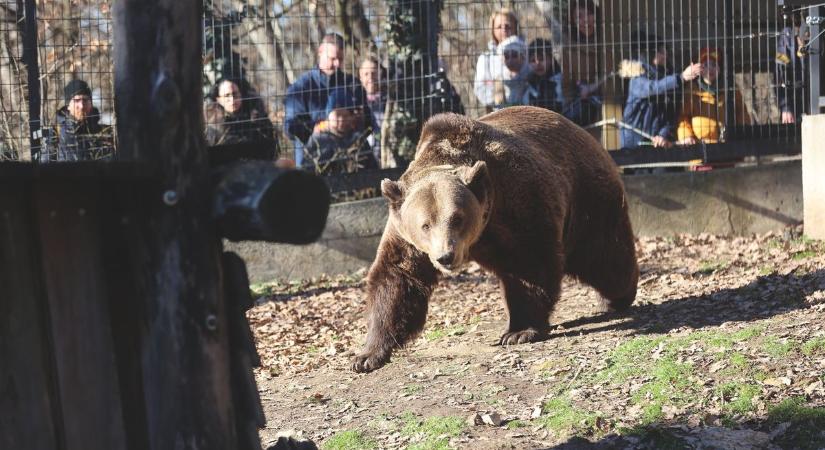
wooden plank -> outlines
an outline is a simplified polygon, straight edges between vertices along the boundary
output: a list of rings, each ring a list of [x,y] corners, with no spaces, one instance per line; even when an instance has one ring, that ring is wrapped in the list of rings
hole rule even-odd
[[[48,305],[65,439],[65,450],[126,449],[124,428],[111,328],[107,304],[106,287],[99,228],[99,184],[94,180],[77,180],[71,184],[42,180],[35,187],[36,216],[39,222],[43,270],[48,299]]]
[[[53,397],[55,390],[49,375],[52,369],[48,345],[38,248],[32,223],[30,182],[6,182],[0,181],[0,449],[12,449],[51,450],[57,448],[58,432],[53,419],[56,407]]]

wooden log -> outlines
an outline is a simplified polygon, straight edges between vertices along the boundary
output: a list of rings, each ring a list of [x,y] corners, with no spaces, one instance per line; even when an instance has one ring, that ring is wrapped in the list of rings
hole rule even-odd
[[[280,169],[269,163],[257,161],[247,161],[224,166],[218,169],[213,210],[221,236],[234,241],[255,240],[284,243],[304,244],[315,242],[325,227],[330,201],[329,189],[321,178],[305,171]]]
[[[145,220],[136,225],[134,245],[146,257],[136,282],[145,304],[140,340],[145,414],[150,449],[237,449],[237,442],[230,385],[228,334],[222,292],[220,262],[220,242],[210,213],[211,187],[203,134],[201,75],[201,0],[122,0],[113,3],[115,39],[115,90],[120,159],[150,163],[157,168],[158,180],[154,187],[163,193],[148,202]]]

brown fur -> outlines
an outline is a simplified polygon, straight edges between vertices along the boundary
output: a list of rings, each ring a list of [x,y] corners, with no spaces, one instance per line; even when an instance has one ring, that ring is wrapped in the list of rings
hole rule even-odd
[[[468,257],[498,275],[509,312],[509,326],[499,343],[508,344],[536,341],[546,337],[549,315],[559,296],[562,277],[567,273],[594,287],[615,311],[627,309],[635,298],[639,272],[623,186],[612,159],[591,135],[556,113],[533,107],[512,107],[492,113],[476,120],[453,114],[436,115],[424,125],[415,160],[397,183],[385,180],[381,187],[390,204],[390,216],[367,280],[368,335],[364,350],[352,362],[355,371],[370,371],[385,365],[393,349],[402,346],[424,328],[428,299],[440,275],[438,258],[448,242],[457,241],[456,250],[468,240]],[[439,191],[443,186],[460,195],[467,188],[476,198],[460,200],[468,206],[442,205],[445,200],[427,190]],[[417,217],[426,222],[433,220],[433,239],[420,233]],[[467,210],[458,226],[441,215]],[[422,204],[411,208],[404,205],[411,197]],[[432,198],[430,205],[421,198]],[[464,261],[456,254],[458,264]]]

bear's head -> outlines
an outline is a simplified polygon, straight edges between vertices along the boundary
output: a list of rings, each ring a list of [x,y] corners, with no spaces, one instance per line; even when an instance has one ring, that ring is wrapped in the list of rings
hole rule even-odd
[[[492,182],[485,162],[479,161],[472,166],[444,166],[434,167],[426,174],[410,185],[385,179],[381,183],[382,193],[390,203],[390,220],[402,238],[427,255],[434,266],[442,272],[449,272],[460,267],[469,260],[469,249],[479,239],[487,224],[492,207]]]

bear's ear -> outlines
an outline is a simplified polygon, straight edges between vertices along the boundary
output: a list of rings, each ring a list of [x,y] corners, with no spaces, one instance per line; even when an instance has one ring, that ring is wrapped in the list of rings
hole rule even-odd
[[[492,181],[490,178],[486,163],[483,161],[477,161],[473,166],[462,174],[461,179],[476,196],[480,202],[484,202],[489,194],[492,186]]]
[[[389,179],[384,179],[381,183],[381,187],[382,195],[388,200],[390,205],[393,209],[397,209],[401,204],[403,200],[403,191],[399,183],[393,181]]]

